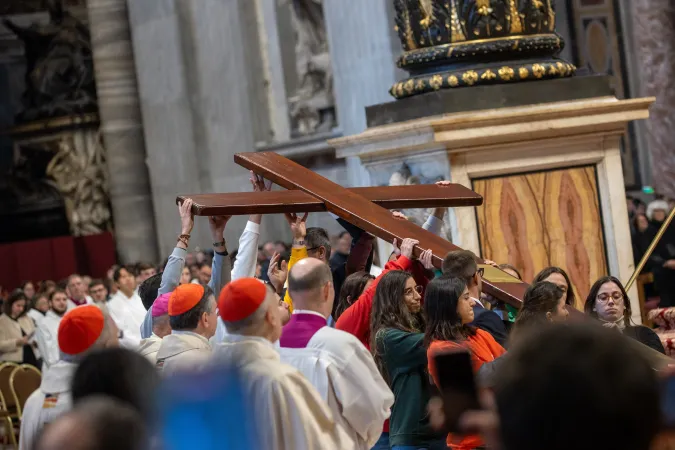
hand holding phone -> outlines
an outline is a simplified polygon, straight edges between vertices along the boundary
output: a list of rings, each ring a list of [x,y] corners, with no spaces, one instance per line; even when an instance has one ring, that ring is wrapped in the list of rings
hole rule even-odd
[[[443,408],[446,431],[454,433],[461,432],[459,421],[464,412],[480,410],[481,406],[478,397],[478,391],[475,382],[470,353],[464,349],[436,354],[434,358],[440,394],[443,401]]]

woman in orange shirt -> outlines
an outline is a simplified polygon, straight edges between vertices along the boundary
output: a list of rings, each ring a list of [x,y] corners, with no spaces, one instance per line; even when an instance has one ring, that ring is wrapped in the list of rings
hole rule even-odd
[[[471,298],[464,279],[443,276],[433,280],[428,286],[425,294],[424,309],[427,320],[425,343],[428,347],[427,353],[430,373],[438,387],[437,373],[434,364],[434,354],[462,348],[470,350],[473,368],[477,372],[484,363],[491,362],[506,353],[505,349],[495,341],[489,333],[468,325],[474,320],[473,306],[474,302]],[[454,449],[466,450],[478,448],[484,445],[479,436],[458,436],[448,435],[447,440],[448,446]]]

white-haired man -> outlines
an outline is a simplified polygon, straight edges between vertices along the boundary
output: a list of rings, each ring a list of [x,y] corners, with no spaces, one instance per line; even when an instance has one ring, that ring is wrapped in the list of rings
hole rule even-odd
[[[72,404],[70,391],[72,378],[79,361],[92,351],[119,346],[119,332],[115,323],[108,314],[96,305],[85,305],[74,308],[65,314],[59,325],[58,332],[58,342],[61,358],[56,364],[52,365],[47,373],[43,376],[40,387],[29,397],[24,406],[21,424],[19,448],[23,450],[31,450],[37,437],[44,426],[71,409]]]
[[[243,278],[230,283],[221,292],[219,300],[219,312],[229,334],[221,344],[217,344],[214,351],[216,361],[236,367],[243,382],[241,388],[249,410],[258,423],[263,423],[267,426],[241,431],[253,433],[259,448],[271,450],[295,449],[304,450],[325,448],[352,450],[356,447],[353,441],[336,421],[332,413],[317,391],[301,373],[291,366],[283,363],[273,343],[279,339],[282,327],[277,297],[272,290],[254,278]]]

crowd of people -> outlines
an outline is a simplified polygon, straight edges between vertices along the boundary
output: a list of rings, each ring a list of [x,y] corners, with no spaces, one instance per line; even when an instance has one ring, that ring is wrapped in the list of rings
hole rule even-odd
[[[636,266],[646,253],[650,245],[675,205],[675,201],[668,201],[664,199],[659,199],[646,204],[639,199],[628,196],[627,200],[634,258]],[[648,287],[647,296],[660,298],[659,307],[675,307],[675,224],[671,224],[667,229],[647,261],[641,273],[652,273],[654,278],[654,287]]]
[[[294,241],[259,243],[261,215],[251,215],[233,253],[223,238],[229,217],[208,217],[213,243],[212,254],[188,252],[194,219],[189,198],[179,206],[180,228],[176,246],[160,270],[148,264],[113,267],[107,280],[91,280],[75,274],[60,283],[26,283],[4,301],[0,325],[0,360],[32,364],[42,370],[42,383],[25,404],[19,437],[20,450],[242,448],[271,449],[507,449],[608,449],[647,450],[661,427],[661,397],[657,376],[640,348],[665,353],[652,329],[631,323],[631,304],[623,285],[614,276],[597,279],[585,301],[584,313],[574,313],[574,289],[564,269],[545,267],[531,282],[519,310],[483,293],[483,267],[472,252],[460,250],[447,253],[440,269],[433,266],[430,249],[415,256],[415,236],[394,242],[394,250],[382,268],[374,267],[374,237],[338,218],[346,231],[332,240],[324,229],[306,227],[307,215],[285,214]],[[443,381],[434,357],[449,351],[469,352],[483,407],[463,414],[460,429],[449,432],[445,425]],[[424,225],[425,230],[440,234],[444,211],[437,208]],[[255,191],[270,190],[270,185],[253,173],[250,180]],[[519,271],[507,263],[485,262],[521,279]],[[402,220],[401,213],[393,213],[392,220]]]

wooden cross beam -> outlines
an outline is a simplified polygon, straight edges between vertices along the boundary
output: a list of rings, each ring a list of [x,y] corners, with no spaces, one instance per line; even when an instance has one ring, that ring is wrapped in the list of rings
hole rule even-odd
[[[183,195],[178,197],[177,201],[181,202],[186,198],[193,199],[193,214],[200,216],[266,214],[320,212],[327,210],[326,204],[312,195],[300,190],[285,191]],[[388,187],[369,187],[348,189],[352,192],[386,209],[394,210],[422,208],[476,206],[482,205],[482,197],[464,186],[456,184],[448,186],[426,185],[415,185]]]
[[[234,158],[236,163],[287,189],[303,191],[324,203],[327,211],[331,212],[371,234],[388,242],[396,239],[401,240],[408,237],[418,239],[419,245],[414,248],[414,256],[419,256],[425,249],[432,249],[434,266],[440,269],[444,257],[450,252],[460,249],[448,241],[404,219],[394,219],[389,211],[355,192],[338,185],[304,167],[273,152],[237,153]],[[483,289],[487,294],[517,307],[521,305],[527,284],[495,268],[487,267],[484,276]]]
[[[233,215],[265,213],[329,211],[375,236],[389,242],[410,237],[418,240],[420,244],[413,249],[417,257],[426,249],[432,249],[434,266],[440,268],[444,257],[448,252],[460,249],[448,241],[404,219],[394,219],[388,209],[470,206],[482,205],[482,199],[479,195],[460,185],[442,187],[434,185],[347,189],[324,178],[308,169],[273,152],[239,153],[234,158],[236,163],[289,190],[289,191],[224,194],[186,195],[178,197],[177,202],[191,197],[195,203],[192,211],[198,215]],[[483,289],[487,294],[516,307],[520,307],[527,284],[493,267],[484,266]]]

